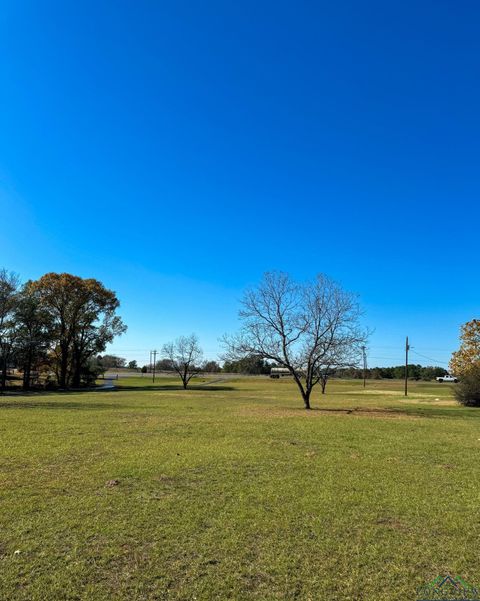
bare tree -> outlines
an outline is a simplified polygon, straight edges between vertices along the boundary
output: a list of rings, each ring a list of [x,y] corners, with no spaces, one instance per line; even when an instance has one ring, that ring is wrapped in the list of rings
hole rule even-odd
[[[254,355],[274,361],[278,365],[289,369],[300,391],[305,408],[310,410],[310,398],[312,390],[318,382],[324,382],[333,369],[355,364],[360,354],[360,346],[365,343],[367,332],[360,327],[361,312],[355,295],[343,290],[339,285],[323,274],[318,275],[312,282],[300,283],[293,281],[289,275],[279,272],[271,272],[265,274],[259,286],[246,292],[242,301],[242,308],[239,314],[243,326],[237,335],[224,337],[223,341],[226,348],[225,360]]]
[[[178,338],[173,342],[169,342],[163,346],[163,353],[166,359],[170,361],[172,366],[173,370],[177,372],[181,379],[184,389],[186,389],[192,377],[199,373],[201,369],[200,365],[203,354],[201,347],[200,349],[198,338],[194,333],[189,336],[182,336]]]
[[[359,360],[361,356],[362,338],[366,341],[367,332],[362,333],[360,329],[358,332],[360,336],[358,340],[348,337],[337,340],[336,344],[332,346],[331,352],[327,353],[320,363],[317,370],[320,377],[319,381],[321,388],[322,394],[325,394],[328,381],[337,372],[342,369],[358,367]]]

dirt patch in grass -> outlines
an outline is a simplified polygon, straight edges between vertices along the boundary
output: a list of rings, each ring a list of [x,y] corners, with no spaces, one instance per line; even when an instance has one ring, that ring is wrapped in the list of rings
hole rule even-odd
[[[388,516],[377,518],[376,523],[378,525],[389,529],[398,530],[408,530],[408,527],[400,520],[394,517]]]

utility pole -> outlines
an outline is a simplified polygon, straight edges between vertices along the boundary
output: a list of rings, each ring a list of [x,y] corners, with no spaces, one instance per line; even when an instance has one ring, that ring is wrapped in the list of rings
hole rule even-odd
[[[366,385],[366,373],[367,365],[366,348],[364,344],[361,348],[362,348],[363,364],[363,386],[365,389]]]
[[[157,350],[153,350],[152,352],[153,358],[153,365],[152,380],[153,384],[155,381],[155,376],[156,364],[156,360]]]
[[[405,396],[409,395],[408,394],[408,353],[410,348],[409,343],[408,336],[406,337],[405,356]]]
[[[149,371],[151,374],[152,368],[152,351],[150,350],[149,367]]]

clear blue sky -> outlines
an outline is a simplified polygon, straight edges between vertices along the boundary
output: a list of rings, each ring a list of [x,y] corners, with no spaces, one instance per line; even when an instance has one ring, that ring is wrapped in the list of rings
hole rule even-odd
[[[283,269],[302,279],[323,271],[360,295],[369,325],[376,330],[371,342],[370,364],[400,363],[406,333],[418,353],[446,362],[457,344],[459,324],[479,315],[480,69],[480,4],[472,1],[403,1],[270,2],[40,1],[0,2],[0,264],[30,279],[52,270],[99,278],[118,293],[129,332],[115,343],[113,351],[146,363],[149,350],[177,335],[196,331],[210,357],[216,356],[219,335],[236,328],[237,303],[245,286],[256,283],[266,269]],[[412,360],[428,364],[433,362],[413,355]]]

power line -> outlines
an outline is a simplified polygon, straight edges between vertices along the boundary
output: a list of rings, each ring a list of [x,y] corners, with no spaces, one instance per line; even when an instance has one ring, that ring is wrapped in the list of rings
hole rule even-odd
[[[394,357],[390,356],[378,355],[373,355],[369,354],[370,359],[371,358],[380,359],[394,359],[398,357],[398,355]]]
[[[445,352],[452,352],[452,349],[448,349],[435,347],[424,347],[420,346],[415,348],[419,348],[422,350],[432,351]],[[369,346],[370,349],[386,349],[393,350],[398,349],[398,346],[390,346],[376,345],[372,345],[374,346]]]
[[[448,362],[443,361],[429,357],[415,351],[412,351],[414,354],[424,359],[426,359],[435,363],[441,363],[447,365],[448,365]]]

